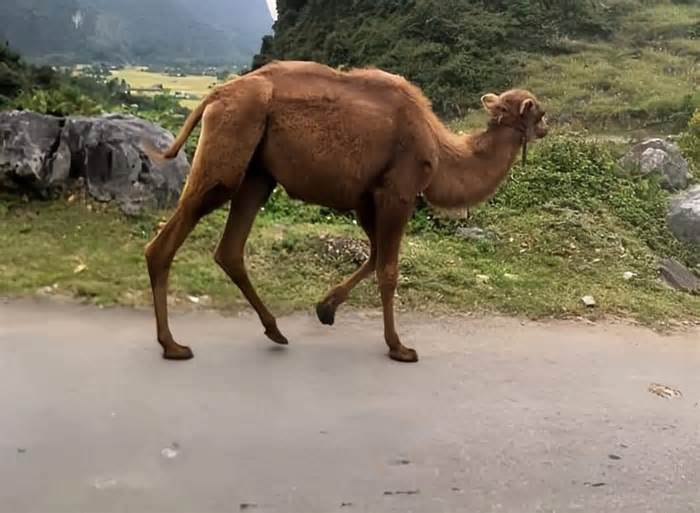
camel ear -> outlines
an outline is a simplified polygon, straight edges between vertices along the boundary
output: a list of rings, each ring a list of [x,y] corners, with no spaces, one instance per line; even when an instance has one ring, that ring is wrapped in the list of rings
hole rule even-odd
[[[483,105],[486,110],[492,113],[496,113],[497,109],[500,104],[500,100],[499,96],[491,93],[482,96],[481,101]]]
[[[526,99],[521,103],[520,110],[520,114],[523,115],[527,113],[533,108],[535,104],[533,100],[531,99]]]

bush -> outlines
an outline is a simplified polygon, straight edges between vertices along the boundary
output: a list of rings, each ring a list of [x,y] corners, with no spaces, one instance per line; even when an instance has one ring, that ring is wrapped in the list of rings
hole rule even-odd
[[[56,115],[87,115],[96,114],[104,110],[112,110],[124,103],[131,103],[132,99],[128,93],[126,84],[116,80],[104,81],[104,75],[93,74],[93,76],[74,76],[68,72],[58,71],[48,66],[36,66],[25,63],[18,54],[3,45],[0,49],[0,109],[12,108]]]
[[[46,89],[34,89],[22,92],[12,103],[13,107],[20,110],[29,110],[41,113],[58,116],[75,115],[91,115],[101,113],[101,106],[91,98],[84,94],[78,88],[67,86],[60,86],[56,88]]]
[[[552,139],[539,145],[527,169],[517,166],[508,182],[489,203],[483,213],[486,217],[497,215],[524,215],[531,211],[540,210],[557,211],[570,210],[603,216],[610,215],[617,219],[621,225],[633,232],[657,254],[687,256],[684,247],[674,239],[666,225],[666,217],[669,197],[656,180],[633,177],[623,173],[618,167],[614,155],[607,149],[598,144],[576,139],[562,137]]]

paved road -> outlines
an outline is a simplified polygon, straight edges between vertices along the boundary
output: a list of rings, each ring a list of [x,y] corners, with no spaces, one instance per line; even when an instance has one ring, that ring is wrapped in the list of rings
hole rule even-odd
[[[343,312],[334,328],[325,328],[306,315],[282,319],[280,325],[293,344],[285,350],[267,342],[253,317],[225,317],[203,312],[174,315],[174,329],[183,342],[192,343],[197,357],[186,364],[161,361],[154,339],[151,312],[13,302],[0,305],[0,512],[173,512],[212,513],[236,511],[327,512],[658,512],[700,512],[700,332],[661,337],[643,329],[620,325],[591,326],[578,323],[527,323],[499,318],[460,320],[401,318],[406,343],[416,346],[423,360],[418,364],[401,364],[385,359],[379,318]],[[683,398],[663,399],[646,390],[653,381],[682,390]]]

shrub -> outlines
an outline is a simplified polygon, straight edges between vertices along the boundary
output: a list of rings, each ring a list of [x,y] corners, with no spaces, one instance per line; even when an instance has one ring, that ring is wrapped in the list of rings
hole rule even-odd
[[[101,113],[101,107],[98,103],[75,87],[67,86],[57,86],[59,87],[48,89],[33,89],[22,92],[12,103],[13,107],[20,110],[29,110],[37,112],[59,116],[72,115],[91,115]]]
[[[665,224],[669,197],[656,180],[629,176],[619,169],[614,156],[609,150],[599,144],[576,139],[562,137],[552,139],[539,145],[529,166],[525,169],[516,167],[509,181],[487,205],[485,215],[523,215],[532,210],[546,210],[553,211],[570,210],[603,216],[609,214],[634,233],[654,251],[660,254],[685,255],[685,249],[672,235]]]

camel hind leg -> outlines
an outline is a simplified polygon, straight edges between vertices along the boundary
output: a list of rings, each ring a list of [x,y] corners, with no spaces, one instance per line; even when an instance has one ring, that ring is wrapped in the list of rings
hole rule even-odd
[[[145,252],[153,297],[158,340],[163,349],[163,358],[178,360],[190,359],[193,355],[191,349],[175,342],[169,327],[167,305],[167,284],[171,265],[177,251],[200,219],[223,204],[234,195],[243,179],[246,170],[263,135],[266,113],[265,104],[259,100],[254,90],[249,89],[248,95],[244,89],[238,96],[246,96],[247,102],[223,101],[216,101],[209,105],[204,113],[202,131],[191,171],[175,212],[159,233],[147,246]]]
[[[200,219],[225,202],[230,195],[229,191],[219,187],[214,187],[199,195],[191,195],[183,196],[176,210],[158,234],[146,247],[145,252],[152,291],[157,329],[157,338],[163,349],[163,355],[165,359],[184,360],[192,358],[192,351],[188,347],[179,345],[174,339],[169,328],[167,305],[167,283],[172,262],[177,251]]]
[[[269,197],[276,184],[271,177],[255,169],[250,169],[231,203],[231,207],[224,234],[215,254],[215,260],[240,290],[256,312],[265,329],[265,333],[273,342],[285,345],[289,343],[278,329],[276,320],[262,301],[251,283],[246,270],[244,260],[244,249],[255,219],[259,210]]]

